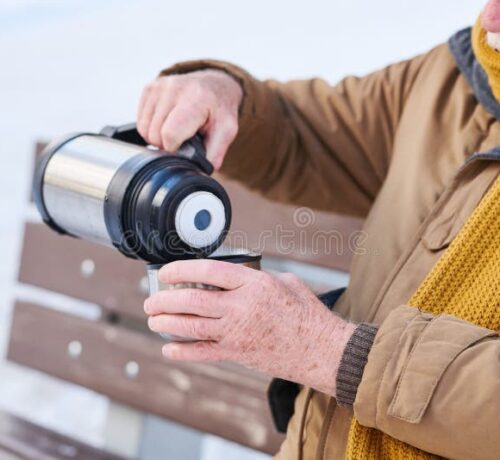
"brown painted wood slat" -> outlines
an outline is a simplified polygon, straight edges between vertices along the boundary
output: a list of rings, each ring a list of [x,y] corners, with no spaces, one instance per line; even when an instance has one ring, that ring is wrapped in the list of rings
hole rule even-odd
[[[258,194],[250,191],[237,182],[217,177],[228,192],[232,204],[233,218],[228,240],[238,243],[241,239],[245,246],[265,255],[298,261],[344,271],[348,271],[352,260],[353,252],[362,223],[361,219],[276,203],[264,198]]]
[[[0,459],[47,460],[65,460],[69,459],[78,460],[120,460],[120,457],[104,452],[62,435],[36,425],[4,412],[0,412]]]
[[[161,341],[156,335],[150,335],[114,326],[104,322],[94,322],[31,304],[18,302],[15,307],[8,356],[10,360],[86,387],[144,411],[159,415],[199,430],[215,434],[235,442],[266,452],[272,453],[276,451],[282,439],[273,427],[267,403],[266,394],[268,378],[233,365],[225,364],[195,364],[169,362],[160,357]],[[72,357],[67,351],[71,342],[81,344],[81,355]],[[127,364],[132,375],[127,375]]]
[[[126,258],[115,250],[70,237],[57,234],[43,224],[27,223],[25,229],[19,276],[19,281],[97,304],[106,310],[123,314],[144,321],[143,302],[147,295],[146,266],[144,262]],[[85,264],[93,264],[94,268],[93,274],[85,269]]]

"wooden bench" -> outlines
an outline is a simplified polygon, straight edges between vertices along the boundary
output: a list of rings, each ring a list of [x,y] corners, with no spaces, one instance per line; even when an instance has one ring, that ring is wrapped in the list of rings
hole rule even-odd
[[[144,263],[126,258],[116,251],[84,241],[57,235],[40,222],[26,222],[18,282],[36,289],[42,288],[36,302],[19,299],[15,304],[8,357],[12,361],[94,390],[124,404],[267,453],[275,452],[283,438],[274,430],[265,395],[270,378],[232,364],[193,364],[166,362],[160,355],[161,339],[147,329],[142,307],[148,289]],[[297,225],[297,211],[291,207],[273,204],[245,190],[239,185],[225,181],[233,205],[235,234],[245,234],[250,247],[257,248],[264,229],[268,236],[263,243],[264,267],[268,261],[297,261],[301,263],[321,265],[325,270],[347,270],[352,255],[345,244],[343,254],[322,255],[298,239],[322,229],[334,229],[346,242],[359,229],[360,221],[316,212],[309,223]],[[283,256],[274,231],[278,225],[283,229],[298,228],[296,250]],[[64,295],[69,306],[54,306],[47,291]],[[328,284],[323,282],[314,286],[319,289]],[[73,299],[78,299],[78,308],[73,308]],[[43,145],[36,147],[39,154]]]
[[[3,460],[38,460],[42,459],[49,460],[120,460],[121,457],[90,447],[84,444],[41,427],[4,412],[0,412],[0,458]]]

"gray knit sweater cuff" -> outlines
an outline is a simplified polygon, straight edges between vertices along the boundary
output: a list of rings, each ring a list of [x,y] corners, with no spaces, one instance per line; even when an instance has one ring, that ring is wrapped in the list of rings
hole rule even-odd
[[[358,387],[361,381],[365,366],[367,362],[369,352],[373,344],[378,328],[373,325],[365,323],[361,323],[354,331],[347,344],[342,357],[338,370],[336,380],[336,399],[339,406],[347,407],[353,405],[357,394]]]

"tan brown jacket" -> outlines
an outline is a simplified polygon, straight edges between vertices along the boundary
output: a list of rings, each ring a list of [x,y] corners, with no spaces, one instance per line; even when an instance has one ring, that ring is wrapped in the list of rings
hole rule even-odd
[[[271,198],[283,202],[366,218],[364,251],[354,257],[349,287],[334,309],[354,321],[369,321],[380,325],[354,404],[354,412],[359,421],[424,450],[452,459],[500,459],[500,341],[496,333],[446,315],[432,317],[404,305],[446,248],[500,171],[500,124],[493,114],[499,108],[475,86],[475,65],[467,30],[456,35],[451,54],[449,45],[441,45],[426,54],[392,66],[362,78],[348,77],[333,87],[321,80],[282,82],[257,80],[236,66],[214,61],[189,62],[173,67],[168,72],[184,72],[207,67],[224,69],[241,81],[245,94],[240,119],[240,131],[224,163],[223,172]],[[337,407],[332,397],[304,388],[296,400],[295,413],[288,427],[288,435],[277,457],[285,459],[297,459],[300,444],[306,459],[343,459],[352,410]]]

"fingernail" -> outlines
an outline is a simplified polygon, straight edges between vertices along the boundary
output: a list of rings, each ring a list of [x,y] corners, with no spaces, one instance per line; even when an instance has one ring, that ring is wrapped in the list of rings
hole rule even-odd
[[[144,302],[144,309],[145,313],[149,314],[151,310],[151,303],[150,298],[147,298]]]

